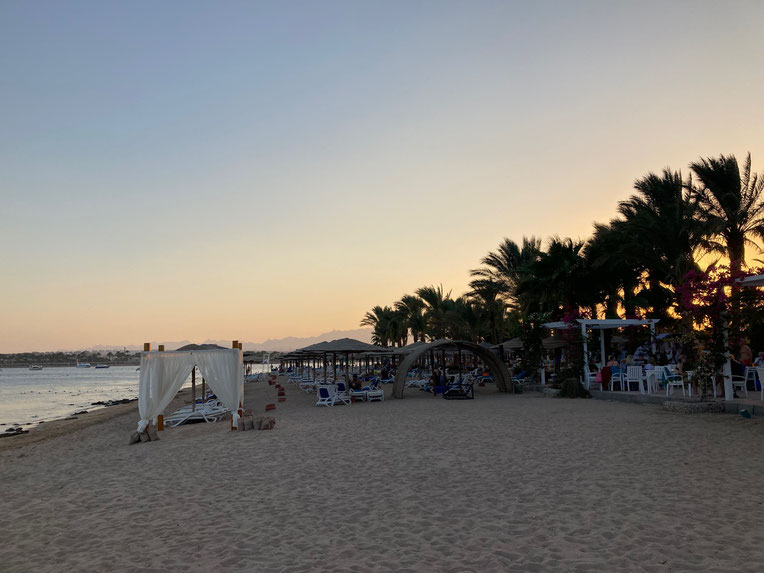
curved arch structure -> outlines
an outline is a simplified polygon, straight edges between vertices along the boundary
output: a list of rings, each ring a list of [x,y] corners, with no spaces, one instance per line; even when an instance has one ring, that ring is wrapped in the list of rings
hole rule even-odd
[[[514,390],[510,374],[505,364],[493,353],[480,345],[466,341],[438,340],[422,346],[414,351],[406,357],[398,368],[394,382],[392,395],[396,398],[402,398],[408,372],[422,354],[443,347],[454,347],[471,352],[483,360],[492,374],[497,388],[500,392],[506,392]]]

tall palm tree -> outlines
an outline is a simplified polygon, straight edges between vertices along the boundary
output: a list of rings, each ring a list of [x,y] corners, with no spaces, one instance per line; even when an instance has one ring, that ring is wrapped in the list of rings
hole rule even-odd
[[[591,308],[596,306],[597,298],[592,285],[593,278],[586,267],[586,260],[583,253],[584,242],[555,236],[550,239],[547,251],[541,253],[537,260],[529,264],[517,289],[517,295],[524,313],[547,313],[558,319],[567,310],[577,310],[581,307]]]
[[[637,270],[642,270],[647,284],[640,292],[640,296],[651,309],[651,314],[669,322],[674,320],[669,310],[673,306],[686,320],[689,314],[680,307],[680,298],[677,294],[677,289],[686,279],[687,273],[697,269],[696,256],[709,250],[709,226],[700,216],[701,210],[695,194],[691,192],[692,180],[683,181],[681,172],[666,169],[659,175],[651,173],[635,181],[634,188],[638,192],[619,204],[618,210],[623,218],[617,225],[624,239],[617,254]]]
[[[702,217],[711,227],[713,235],[723,241],[715,243],[716,250],[725,252],[730,261],[730,270],[737,276],[745,262],[745,249],[746,243],[757,246],[753,239],[764,239],[764,175],[751,173],[751,155],[748,153],[741,173],[737,160],[734,155],[722,155],[718,158],[703,158],[689,165],[701,183],[695,190],[704,209]]]
[[[517,304],[517,289],[523,275],[524,270],[531,263],[537,260],[541,252],[541,240],[533,236],[529,238],[523,237],[521,246],[506,237],[495,252],[490,252],[481,260],[482,268],[474,269],[469,272],[478,281],[489,281],[502,286],[502,295],[510,302]]]
[[[363,326],[371,326],[373,330],[372,333],[372,343],[386,348],[392,343],[396,342],[397,330],[398,326],[395,323],[395,311],[389,306],[381,306],[377,305],[365,314],[360,323]]]
[[[427,325],[427,334],[431,340],[445,338],[446,334],[445,313],[447,309],[451,293],[445,293],[441,284],[437,287],[431,285],[419,288],[415,291],[417,296],[425,303],[425,309],[424,314]]]
[[[473,301],[464,296],[461,296],[453,300],[447,298],[444,302],[444,322],[446,326],[446,336],[455,340],[465,340],[477,342],[481,336],[485,322],[485,315],[482,308]]]
[[[468,294],[477,305],[482,309],[485,316],[486,325],[489,331],[489,337],[492,344],[499,344],[502,340],[502,334],[505,310],[506,306],[501,297],[504,292],[504,285],[500,282],[496,280],[488,278],[473,279],[470,283],[471,290]]]
[[[424,339],[426,328],[426,322],[424,314],[425,304],[423,300],[416,296],[405,294],[399,301],[395,302],[394,307],[401,315],[406,327],[410,330],[414,343]]]
[[[626,316],[635,316],[639,305],[643,302],[635,294],[640,284],[640,276],[644,270],[642,263],[630,253],[634,237],[624,229],[623,221],[615,220],[607,224],[595,224],[594,234],[585,247],[585,255],[587,259],[587,265],[596,281],[596,285],[600,290],[599,297],[605,306],[605,318],[619,318],[619,305],[623,306]]]

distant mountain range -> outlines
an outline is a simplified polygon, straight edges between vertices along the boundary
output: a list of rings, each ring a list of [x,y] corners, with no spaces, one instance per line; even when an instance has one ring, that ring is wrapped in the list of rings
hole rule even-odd
[[[353,338],[367,343],[371,342],[372,329],[367,328],[349,330],[336,330],[313,337],[302,338],[298,337],[288,337],[280,339],[269,339],[260,343],[241,341],[244,350],[265,351],[271,352],[275,351],[286,352],[324,341],[329,341],[344,338]],[[231,340],[219,340],[209,339],[201,342],[185,340],[179,341],[151,341],[152,349],[156,349],[159,344],[164,344],[167,350],[173,350],[192,343],[203,344],[216,344],[226,348],[231,346]],[[104,351],[126,349],[130,351],[139,351],[143,349],[143,344],[138,345],[98,345],[85,350]]]

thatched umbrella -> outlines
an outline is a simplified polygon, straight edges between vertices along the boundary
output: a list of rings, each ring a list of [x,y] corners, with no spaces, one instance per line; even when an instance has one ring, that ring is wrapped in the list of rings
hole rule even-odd
[[[326,372],[327,354],[333,354],[334,374],[336,380],[336,354],[344,354],[346,359],[346,374],[348,371],[350,354],[368,353],[385,354],[391,354],[390,350],[354,339],[348,338],[343,338],[327,342],[326,341],[305,347],[299,351],[306,352],[315,353],[319,355],[323,355],[324,365],[324,379],[326,379]]]
[[[542,340],[542,344],[543,348],[548,349],[552,349],[561,348],[569,345],[568,341],[561,337],[551,336]]]
[[[493,349],[497,349],[501,346],[505,349],[521,349],[523,346],[522,340],[519,338],[514,338],[505,341],[497,345],[492,346]]]

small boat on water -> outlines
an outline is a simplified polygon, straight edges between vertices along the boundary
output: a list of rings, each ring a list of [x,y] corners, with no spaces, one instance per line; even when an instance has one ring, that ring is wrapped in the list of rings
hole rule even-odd
[[[79,368],[89,368],[92,366],[88,363],[81,363],[77,362],[76,367]]]
[[[29,370],[38,371],[44,370],[42,369],[44,368],[40,365],[29,365]]]
[[[107,364],[96,364],[95,367],[97,369],[101,369],[108,368],[111,366]]]

